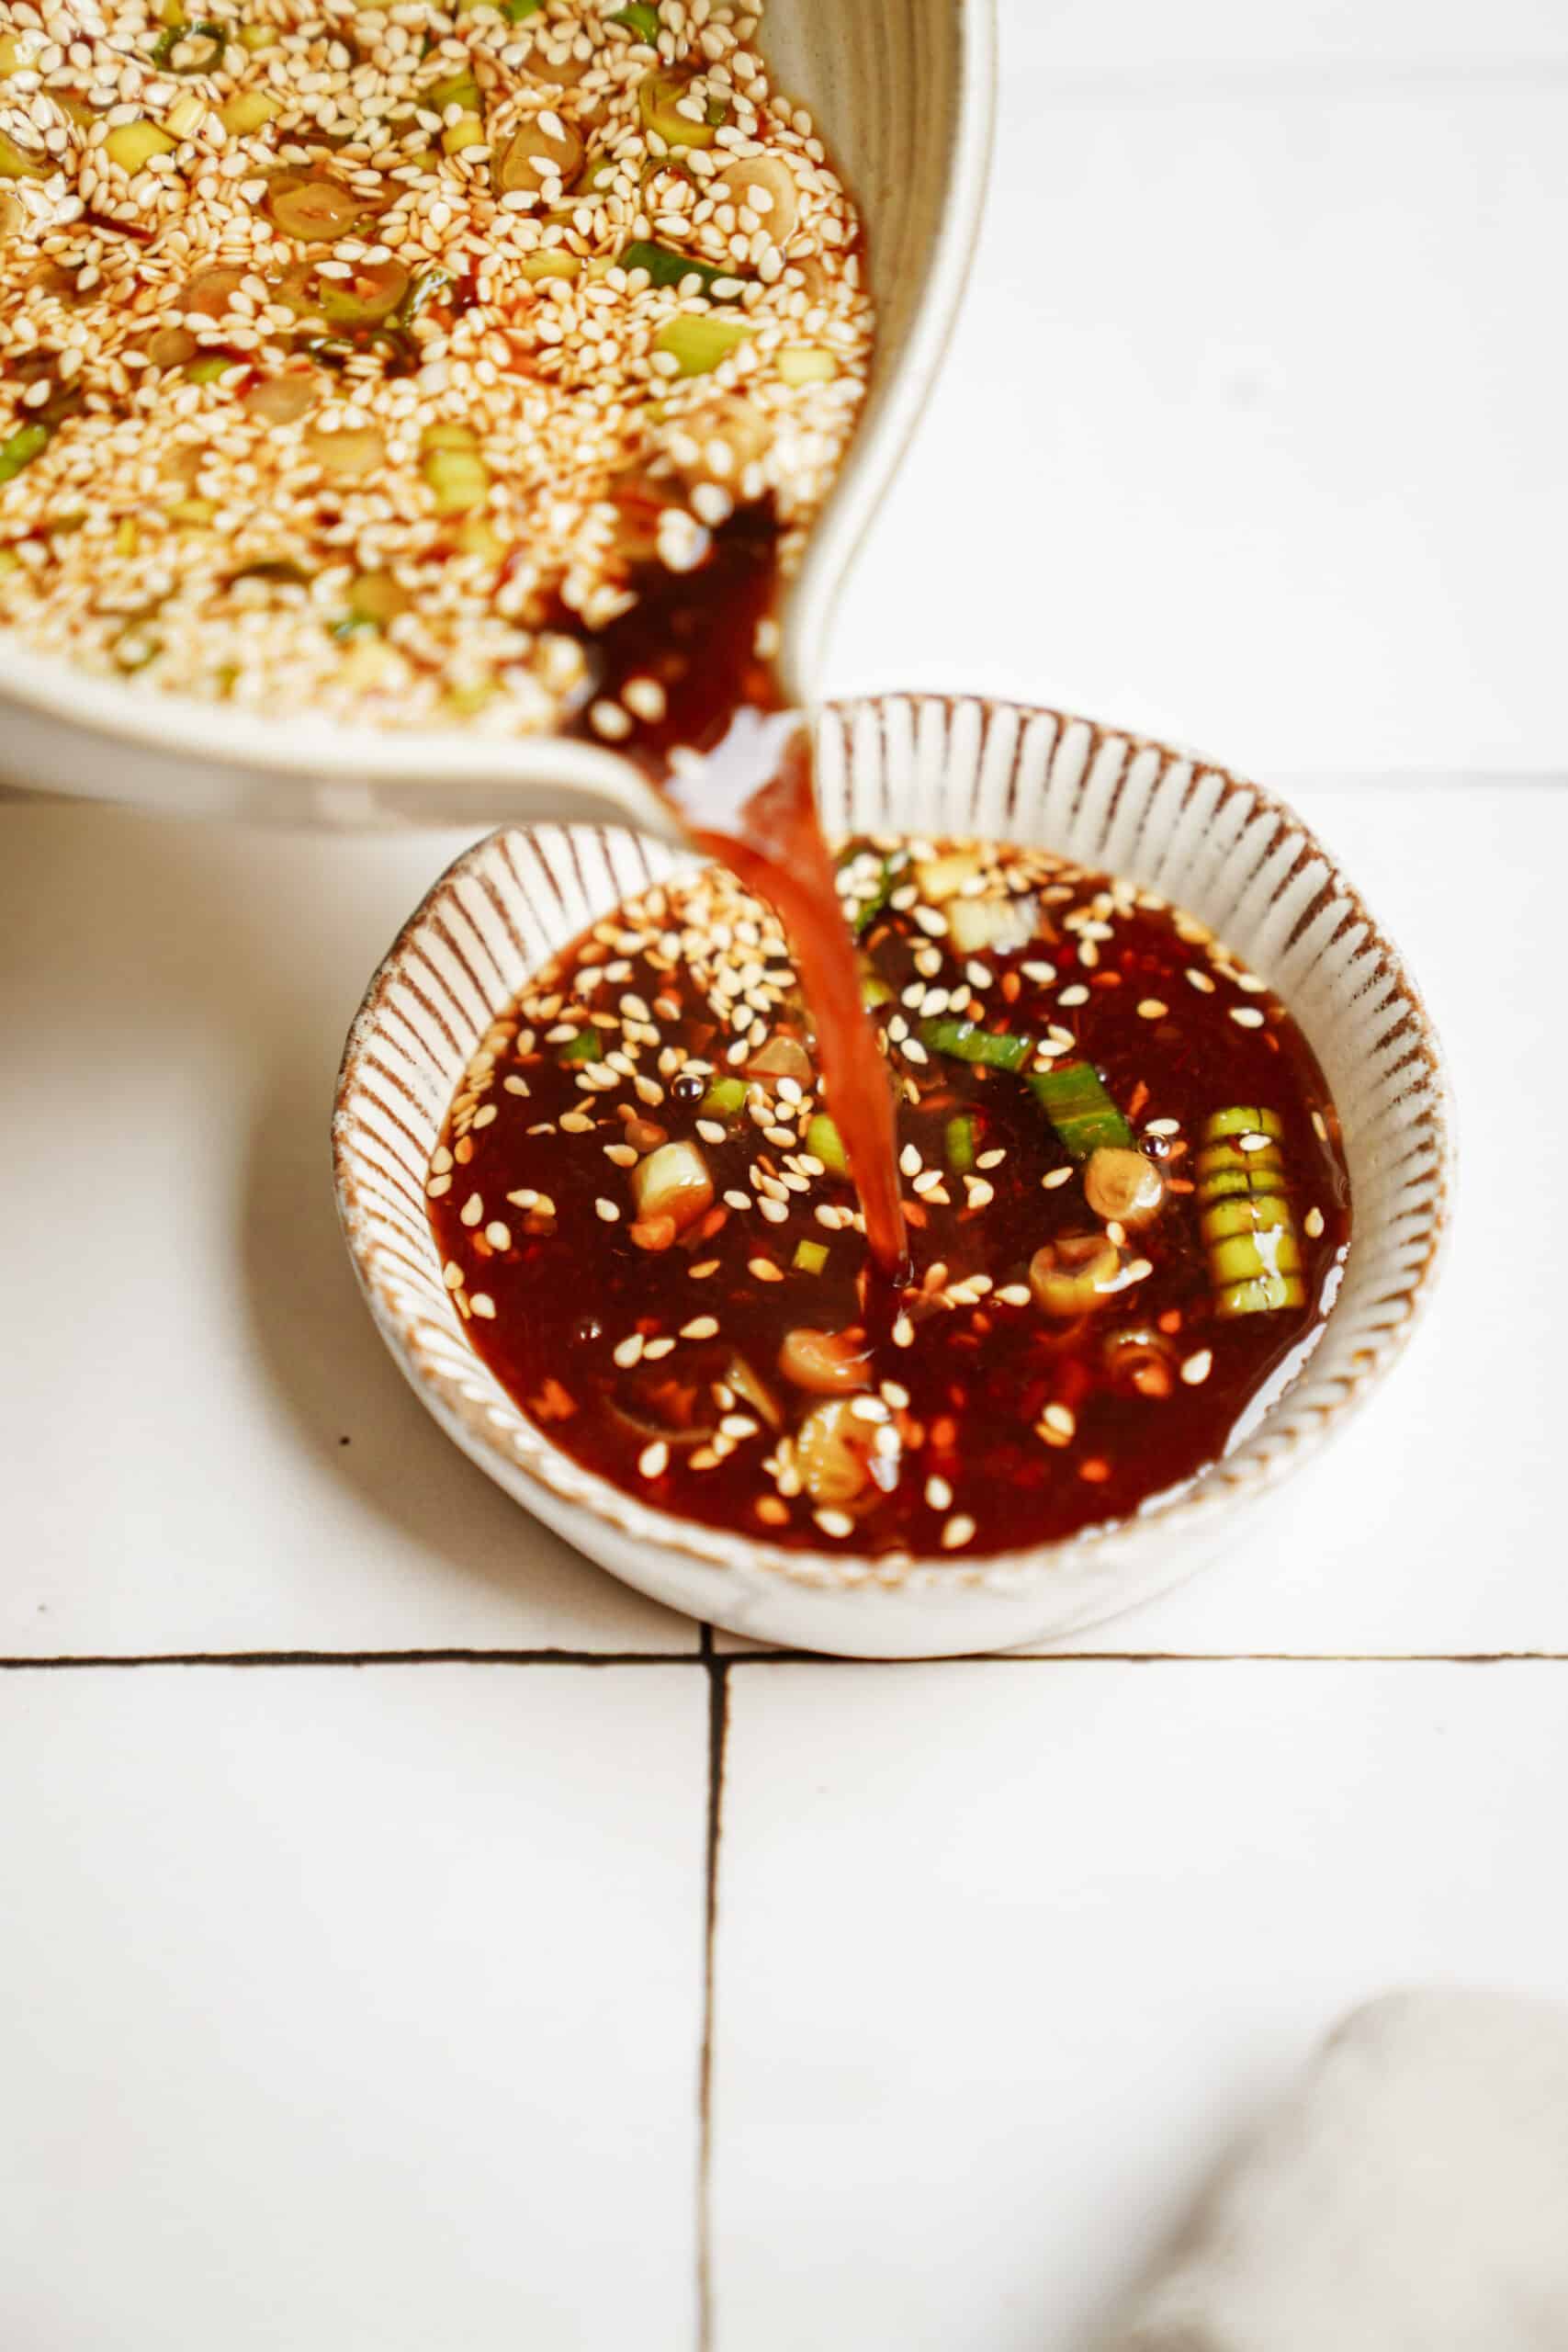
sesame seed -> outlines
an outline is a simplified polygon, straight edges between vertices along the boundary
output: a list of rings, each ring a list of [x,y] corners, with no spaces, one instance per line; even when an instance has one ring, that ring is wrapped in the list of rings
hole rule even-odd
[[[1208,1376],[1213,1365],[1213,1352],[1207,1349],[1202,1349],[1183,1360],[1180,1368],[1180,1378],[1188,1385],[1200,1385]]]
[[[1325,1229],[1325,1220],[1321,1210],[1314,1205],[1307,1210],[1303,1218],[1303,1229],[1308,1237],[1314,1239],[1321,1237]]]
[[[668,1465],[670,1455],[669,1446],[663,1440],[656,1440],[646,1446],[638,1456],[637,1466],[640,1476],[651,1481],[662,1476]]]
[[[493,1220],[485,1227],[485,1238],[494,1250],[504,1252],[511,1248],[512,1238],[510,1228],[501,1220]]]
[[[1002,1164],[1008,1156],[1004,1148],[996,1148],[979,1154],[976,1162],[976,1168],[983,1170],[989,1170]]]
[[[773,1261],[759,1257],[753,1257],[748,1261],[749,1271],[757,1280],[767,1283],[782,1282],[784,1278],[783,1272]]]
[[[822,1532],[831,1537],[841,1539],[852,1534],[854,1523],[849,1515],[831,1508],[816,1510],[813,1516],[817,1524]]]
[[[1045,1406],[1042,1418],[1046,1426],[1066,1439],[1070,1440],[1076,1432],[1076,1418],[1070,1408],[1060,1402],[1052,1402]]]
[[[1064,1008],[1075,1008],[1088,1002],[1089,995],[1088,988],[1080,984],[1075,984],[1061,991],[1057,1001]]]
[[[1069,1182],[1072,1179],[1074,1171],[1071,1166],[1058,1168],[1048,1171],[1042,1179],[1043,1188],[1053,1191]]]
[[[1168,1014],[1168,1007],[1161,1001],[1155,998],[1146,998],[1140,1001],[1136,1009],[1139,1017],[1150,1021],[1162,1019]]]
[[[477,1192],[468,1197],[460,1212],[460,1220],[465,1227],[470,1228],[477,1228],[483,1218],[483,1208],[482,1198]]]
[[[472,1314],[484,1319],[493,1319],[496,1314],[494,1300],[488,1295],[478,1293],[471,1295],[468,1302]]]
[[[1173,1136],[1179,1132],[1179,1122],[1173,1118],[1159,1118],[1146,1123],[1145,1132],[1149,1135],[1163,1137]]]
[[[716,1337],[719,1329],[718,1321],[713,1316],[704,1315],[693,1319],[681,1328],[680,1337],[691,1340],[700,1340]]]
[[[606,1223],[614,1223],[619,1221],[621,1213],[617,1204],[604,1197],[600,1197],[595,1200],[595,1211],[600,1219]]]
[[[934,1511],[944,1512],[950,1509],[953,1499],[953,1491],[948,1482],[940,1476],[934,1475],[927,1479],[924,1492],[927,1505]]]
[[[666,1335],[647,1341],[644,1350],[644,1358],[648,1361],[659,1361],[674,1351],[677,1342],[673,1337]]]
[[[947,1521],[941,1534],[942,1548],[950,1551],[962,1548],[971,1541],[976,1532],[976,1521],[966,1514],[956,1514]]]
[[[616,1345],[613,1351],[613,1361],[620,1369],[632,1369],[640,1360],[644,1351],[645,1340],[643,1333],[634,1332]]]
[[[764,1196],[759,1199],[756,1204],[764,1220],[773,1224],[786,1223],[790,1212],[786,1202]],[[823,1212],[818,1211],[819,1217]]]
[[[719,1261],[716,1259],[710,1259],[692,1265],[688,1270],[689,1278],[694,1280],[706,1279],[718,1270]]]
[[[1255,1007],[1240,1006],[1230,1008],[1230,1017],[1236,1024],[1249,1028],[1262,1027],[1265,1018],[1263,1012]]]

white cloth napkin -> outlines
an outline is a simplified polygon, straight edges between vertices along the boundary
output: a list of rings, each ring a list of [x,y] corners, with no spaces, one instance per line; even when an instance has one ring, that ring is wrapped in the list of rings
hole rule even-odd
[[[1391,1995],[1353,2014],[1331,2037],[1291,2097],[1225,2165],[1104,2343],[1103,2352],[1568,2352],[1568,2012],[1548,2004],[1485,1992],[1424,1991]]]

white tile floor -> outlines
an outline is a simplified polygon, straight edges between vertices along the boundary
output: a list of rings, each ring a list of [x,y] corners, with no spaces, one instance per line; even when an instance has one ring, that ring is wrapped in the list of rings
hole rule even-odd
[[[1090,1638],[1113,1656],[882,1670],[701,1654],[697,1629],[620,1590],[524,1518],[447,1447],[401,1386],[355,1297],[329,1204],[325,1122],[340,1039],[373,962],[453,843],[324,843],[155,824],[78,807],[0,808],[0,2341],[23,2352],[186,2346],[413,2352],[442,2344],[757,2352],[809,2342],[1077,2349],[1241,2117],[1345,2004],[1404,1977],[1473,1975],[1568,1993],[1558,1881],[1568,1601],[1552,1473],[1568,1397],[1561,1314],[1568,1241],[1517,1176],[1565,1157],[1556,908],[1568,810],[1568,759],[1561,706],[1563,311],[1551,299],[1568,209],[1568,17],[1549,0],[1303,6],[1007,0],[997,197],[949,375],[846,599],[832,686],[988,686],[1176,731],[1288,783],[1407,948],[1455,1059],[1464,1159],[1457,1245],[1434,1316],[1390,1388],[1324,1463],[1275,1558],[1235,1562]],[[709,1805],[728,1756],[709,1980]],[[1440,1660],[1496,1650],[1556,1655],[1488,1668]]]

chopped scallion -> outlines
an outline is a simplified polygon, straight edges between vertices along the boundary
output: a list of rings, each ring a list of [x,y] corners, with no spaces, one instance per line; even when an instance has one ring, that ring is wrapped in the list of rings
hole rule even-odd
[[[0,446],[0,484],[10,481],[39,456],[48,445],[51,435],[49,427],[41,424],[30,423],[18,427]]]
[[[682,313],[660,327],[653,338],[653,349],[675,357],[681,376],[693,377],[710,373],[753,332],[750,327],[739,322],[699,313]]]
[[[608,21],[631,30],[642,40],[651,45],[656,42],[660,26],[657,6],[649,4],[649,0],[630,0],[630,4],[612,14]]]
[[[964,1114],[951,1118],[947,1123],[945,1132],[946,1149],[949,1164],[953,1170],[962,1174],[974,1169],[976,1122],[973,1114]]]
[[[604,1046],[599,1031],[592,1025],[579,1032],[576,1037],[562,1045],[558,1058],[562,1065],[584,1064],[602,1061],[604,1057]]]
[[[618,266],[629,272],[637,268],[646,271],[652,285],[659,288],[677,288],[688,277],[697,277],[705,292],[710,289],[715,280],[736,274],[649,240],[634,240],[624,248],[618,257]]]
[[[1234,1106],[1214,1114],[1206,1124],[1195,1168],[1200,1220],[1218,1314],[1224,1318],[1302,1306],[1306,1296],[1295,1216],[1287,1194],[1284,1167],[1278,1142],[1282,1128],[1276,1114],[1258,1106]],[[1257,1138],[1251,1149],[1243,1148],[1243,1140]]]
[[[969,1021],[935,1019],[921,1022],[919,1036],[928,1048],[969,1064],[1015,1071],[1021,1070],[1035,1052],[1035,1040],[1025,1035],[1003,1035],[988,1031]]]
[[[1097,1149],[1132,1148],[1132,1130],[1092,1066],[1081,1060],[1066,1063],[1052,1070],[1032,1073],[1026,1082],[1046,1113],[1065,1149],[1074,1160],[1085,1160]]]
[[[847,1154],[839,1131],[833,1120],[827,1114],[817,1114],[808,1123],[806,1140],[807,1152],[821,1162],[825,1169],[839,1175],[850,1172]]]
[[[813,1274],[821,1273],[827,1262],[829,1250],[826,1245],[804,1238],[797,1242],[793,1260],[793,1268]]]
[[[739,1078],[718,1078],[710,1086],[699,1107],[701,1114],[709,1118],[723,1119],[734,1116],[744,1108],[747,1091],[744,1082]]]

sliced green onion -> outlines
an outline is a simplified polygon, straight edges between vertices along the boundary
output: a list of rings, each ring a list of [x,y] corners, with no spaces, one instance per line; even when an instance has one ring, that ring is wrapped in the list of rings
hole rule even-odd
[[[612,14],[608,21],[631,30],[642,40],[650,45],[656,43],[660,22],[657,7],[649,4],[649,0],[630,0],[630,4]]]
[[[230,36],[222,26],[205,20],[169,26],[158,36],[152,51],[152,63],[179,75],[208,74],[219,71]],[[200,44],[194,56],[180,56],[193,44]]]
[[[827,1246],[812,1240],[802,1239],[797,1242],[793,1260],[793,1268],[813,1274],[819,1274],[826,1265],[829,1254]]]
[[[48,179],[56,169],[63,168],[44,153],[35,153],[4,132],[0,132],[0,178],[27,178]]]
[[[929,1049],[970,1064],[1014,1071],[1020,1071],[1034,1054],[1036,1040],[1026,1035],[1002,1035],[987,1031],[972,1022],[942,1019],[922,1021],[919,1035]]]
[[[861,996],[863,1007],[868,1011],[895,1001],[895,990],[874,970],[867,969],[863,972],[861,981]]]
[[[1282,1128],[1277,1114],[1258,1106],[1234,1106],[1214,1114],[1206,1124],[1194,1168],[1201,1225],[1218,1314],[1224,1318],[1303,1306],[1307,1298],[1295,1218],[1287,1193],[1284,1167],[1278,1142]],[[1250,1150],[1242,1149],[1240,1137],[1265,1137]]]
[[[456,282],[453,274],[441,265],[433,264],[418,273],[410,283],[398,311],[398,317],[404,324],[413,321],[431,304],[451,290]]]
[[[813,382],[832,380],[838,374],[837,361],[829,351],[818,346],[795,345],[784,346],[775,356],[776,371],[782,382],[793,388]]]
[[[686,279],[694,277],[700,280],[703,290],[708,292],[716,279],[733,277],[738,274],[648,240],[632,240],[618,255],[618,266],[629,272],[637,268],[646,271],[654,288],[677,288]]]
[[[730,1117],[740,1112],[745,1105],[747,1091],[744,1082],[736,1077],[716,1079],[710,1086],[699,1107],[701,1115],[719,1119]]]
[[[50,428],[42,424],[29,423],[19,427],[0,444],[0,484],[10,481],[39,456],[48,445],[51,435]]]
[[[177,141],[158,125],[141,118],[111,128],[104,141],[103,152],[109,160],[133,176],[141,171],[153,156],[175,153]]]
[[[598,1062],[604,1059],[604,1045],[598,1029],[591,1026],[579,1032],[576,1037],[562,1045],[558,1058],[561,1065],[570,1065]]]
[[[686,94],[696,75],[689,65],[671,69],[660,68],[648,74],[637,86],[639,112],[645,127],[659,135],[669,148],[708,148],[714,144],[716,130],[724,120],[728,110],[724,101],[711,97],[705,108],[705,120],[697,121],[680,111],[679,102]]]
[[[1131,1129],[1091,1064],[1081,1060],[1066,1063],[1052,1070],[1032,1073],[1026,1082],[1046,1113],[1065,1149],[1074,1160],[1086,1160],[1095,1150],[1107,1148],[1128,1148],[1134,1144]]]
[[[216,381],[237,364],[233,357],[219,354],[205,356],[187,364],[183,370],[186,379],[197,385]]]
[[[426,107],[444,114],[447,106],[456,105],[464,112],[479,112],[480,108],[480,94],[471,71],[462,68],[429,85],[420,96]]]
[[[510,22],[514,24],[522,22],[538,11],[543,5],[543,0],[501,0],[500,13]]]
[[[740,322],[704,314],[683,313],[661,326],[653,338],[653,349],[674,356],[682,377],[695,377],[711,372],[753,332],[750,327]]]
[[[971,1170],[974,1167],[976,1122],[973,1114],[964,1114],[951,1118],[947,1123],[945,1132],[946,1151],[949,1164],[953,1170],[962,1173]]]
[[[360,225],[365,209],[363,199],[353,190],[325,175],[312,176],[287,170],[272,176],[264,206],[276,226],[288,235],[305,243],[333,242]]]
[[[849,1164],[845,1148],[835,1123],[827,1114],[817,1114],[809,1122],[807,1132],[806,1147],[807,1153],[821,1162],[825,1169],[837,1174],[849,1174]]]

